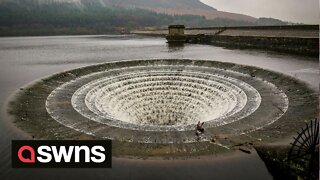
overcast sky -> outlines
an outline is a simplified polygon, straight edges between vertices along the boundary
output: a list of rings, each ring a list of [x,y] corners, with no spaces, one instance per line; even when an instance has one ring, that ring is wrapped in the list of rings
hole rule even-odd
[[[255,17],[270,17],[292,22],[300,22],[308,24],[319,24],[319,0],[199,0],[221,11],[224,11],[238,13],[249,15]]]

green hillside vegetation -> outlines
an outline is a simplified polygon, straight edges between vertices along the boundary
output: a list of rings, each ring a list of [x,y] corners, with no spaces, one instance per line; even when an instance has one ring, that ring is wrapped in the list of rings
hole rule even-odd
[[[115,4],[130,7],[134,6],[139,7],[158,8],[171,8],[190,9],[200,9],[215,10],[215,9],[205,4],[198,0],[101,0],[106,4]],[[80,0],[82,1],[84,0]]]
[[[110,6],[102,5],[100,0],[81,0],[81,4],[66,2],[51,1],[46,3],[40,3],[36,0],[20,0],[10,1],[2,0],[0,3],[0,36],[44,35],[59,35],[82,34],[112,34],[128,32],[131,30],[147,27],[162,28],[170,24],[183,24],[189,27],[220,26],[255,25],[254,23],[222,19],[208,20],[204,16],[188,15],[170,15],[160,14],[146,10],[135,8],[128,8],[117,6]]]

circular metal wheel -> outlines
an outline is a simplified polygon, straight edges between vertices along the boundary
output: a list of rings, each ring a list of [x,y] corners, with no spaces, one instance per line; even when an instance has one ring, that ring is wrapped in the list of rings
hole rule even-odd
[[[306,126],[299,131],[297,137],[294,137],[294,142],[290,144],[292,145],[288,155],[288,160],[298,165],[304,169],[306,174],[307,172],[307,176],[311,176],[311,173],[315,171],[312,170],[317,166],[318,166],[317,149],[319,146],[319,121],[320,120],[316,119],[306,124]]]

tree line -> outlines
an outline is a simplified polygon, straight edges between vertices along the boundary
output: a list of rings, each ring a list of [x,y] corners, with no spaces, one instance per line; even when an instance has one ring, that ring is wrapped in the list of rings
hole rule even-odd
[[[0,36],[33,35],[54,35],[77,34],[112,34],[124,32],[128,32],[131,30],[147,27],[162,28],[170,24],[183,24],[189,27],[220,26],[254,25],[254,23],[229,20],[223,19],[207,20],[204,16],[190,15],[170,15],[162,14],[142,9],[135,8],[111,7],[105,7],[95,3],[90,3],[90,1],[86,1],[87,3],[80,6],[69,3],[49,3],[37,4],[30,0],[21,0],[17,2],[15,1],[9,1],[0,3]]]

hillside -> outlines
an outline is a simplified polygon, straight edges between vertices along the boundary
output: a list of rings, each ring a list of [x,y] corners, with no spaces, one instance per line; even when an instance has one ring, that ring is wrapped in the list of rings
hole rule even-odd
[[[196,9],[211,10],[215,10],[215,9],[203,3],[198,0],[102,0],[105,2],[110,2],[114,4],[126,7],[135,7],[147,9],[158,9],[156,8],[163,9]]]
[[[255,22],[257,19],[250,16],[220,11],[203,3],[199,0],[0,0],[0,2],[12,2],[18,4],[32,3],[37,4],[48,4],[57,3],[73,5],[78,7],[83,8],[89,4],[95,4],[102,7],[115,7],[113,6],[128,8],[135,8],[149,10],[154,12],[166,14],[171,15],[195,15],[204,16],[208,19],[227,19],[231,20],[242,21]]]
[[[172,24],[183,24],[190,27],[227,26],[249,26],[270,23],[274,22],[278,23],[277,21],[266,19],[262,21],[254,18],[242,15],[221,12],[196,0],[0,0],[0,36],[31,35],[80,34],[102,34],[111,33],[128,32],[133,29],[138,29],[147,27],[158,28],[162,28]]]
[[[219,18],[222,19],[226,19],[242,21],[247,21],[252,22],[256,21],[256,18],[244,15],[219,11],[214,8],[207,5],[203,3],[199,0],[102,0],[103,3],[117,5],[122,7],[137,8],[145,9],[153,11],[158,13],[162,13],[172,15],[187,15],[185,14],[204,16],[208,19],[215,19]]]

